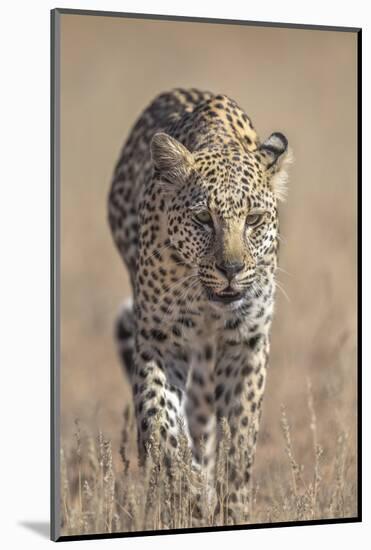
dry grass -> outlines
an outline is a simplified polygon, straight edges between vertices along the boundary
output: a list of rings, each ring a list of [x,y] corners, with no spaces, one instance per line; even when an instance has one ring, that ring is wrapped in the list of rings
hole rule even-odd
[[[139,466],[136,459],[135,438],[135,421],[131,408],[127,407],[124,414],[124,425],[120,450],[121,460],[119,467],[113,466],[112,445],[100,431],[96,437],[81,429],[79,422],[75,424],[75,444],[66,457],[63,449],[61,456],[61,489],[62,531],[64,535],[176,529],[222,525],[228,524],[228,519],[222,515],[224,494],[216,496],[215,485],[227,487],[226,476],[229,446],[228,427],[224,425],[224,437],[220,446],[215,471],[215,482],[192,470],[192,459],[185,434],[181,437],[175,460],[169,470],[164,465],[161,443],[157,437],[152,438],[145,467]],[[357,515],[357,501],[354,448],[349,443],[348,435],[340,425],[325,448],[319,440],[316,413],[311,385],[308,381],[306,401],[309,419],[306,429],[307,451],[310,455],[308,471],[298,462],[294,450],[292,430],[286,409],[282,405],[280,418],[282,441],[283,459],[275,461],[266,475],[254,475],[250,488],[250,515],[247,523],[253,524],[353,517]],[[201,515],[194,513],[196,491]],[[214,513],[218,499],[220,512]]]

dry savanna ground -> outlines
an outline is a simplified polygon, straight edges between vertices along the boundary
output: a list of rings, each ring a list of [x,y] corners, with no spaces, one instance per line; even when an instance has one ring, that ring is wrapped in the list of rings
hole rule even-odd
[[[356,39],[352,33],[343,33],[198,24],[190,28],[187,23],[63,15],[61,27],[61,504],[62,534],[188,527],[192,520],[192,503],[186,488],[190,478],[188,449],[181,445],[178,468],[170,480],[158,466],[160,451],[154,441],[146,472],[137,467],[130,389],[119,364],[113,341],[113,323],[119,304],[130,295],[127,275],[113,245],[106,220],[106,203],[112,170],[121,144],[139,112],[159,92],[176,86],[197,87],[229,94],[245,108],[263,138],[278,129],[287,135],[295,155],[286,203],[281,206],[282,236],[280,286],[272,332],[272,352],[251,489],[249,523],[356,516],[357,508],[356,252]],[[225,518],[214,515],[205,480],[199,479],[203,513],[198,525],[224,524]],[[218,476],[224,480],[228,432],[218,463]]]

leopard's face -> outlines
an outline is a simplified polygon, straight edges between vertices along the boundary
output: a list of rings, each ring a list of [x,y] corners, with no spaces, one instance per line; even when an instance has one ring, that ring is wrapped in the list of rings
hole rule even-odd
[[[262,267],[268,257],[275,256],[278,231],[277,196],[272,184],[273,172],[267,168],[267,158],[260,149],[253,152],[222,150],[204,150],[193,155],[172,138],[166,145],[167,162],[172,146],[177,147],[183,157],[167,170],[158,161],[157,166],[159,180],[166,188],[166,202],[167,232],[171,243],[181,261],[194,268],[201,287],[209,300],[218,307],[239,307],[252,292],[259,292],[262,285]]]

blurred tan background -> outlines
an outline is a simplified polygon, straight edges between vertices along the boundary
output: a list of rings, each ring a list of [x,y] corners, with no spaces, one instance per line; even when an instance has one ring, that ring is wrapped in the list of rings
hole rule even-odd
[[[288,298],[279,290],[272,336],[272,352],[256,466],[258,474],[264,475],[283,453],[279,419],[281,403],[285,404],[295,440],[295,452],[304,464],[311,459],[308,442],[311,437],[306,399],[306,379],[311,379],[318,420],[319,438],[326,449],[342,427],[349,434],[354,476],[356,403],[356,34],[343,32],[283,29],[215,24],[136,20],[108,17],[61,15],[61,366],[62,438],[67,448],[72,438],[75,417],[94,432],[99,428],[112,439],[117,463],[122,410],[131,397],[116,355],[112,336],[114,320],[119,303],[131,294],[125,269],[113,245],[106,219],[106,204],[112,171],[122,144],[135,120],[156,94],[174,87],[196,87],[230,95],[247,111],[262,139],[274,131],[283,131],[294,151],[295,163],[292,168],[287,202],[281,206],[282,233],[281,266],[287,273],[281,272],[279,278]]]

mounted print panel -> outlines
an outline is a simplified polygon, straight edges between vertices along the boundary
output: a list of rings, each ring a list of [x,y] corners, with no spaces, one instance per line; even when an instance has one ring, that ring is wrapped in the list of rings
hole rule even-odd
[[[52,299],[52,539],[61,540],[352,521],[361,521],[358,450],[360,365],[357,360],[358,323],[357,208],[359,200],[358,145],[360,29],[352,29],[65,10],[52,11]]]

